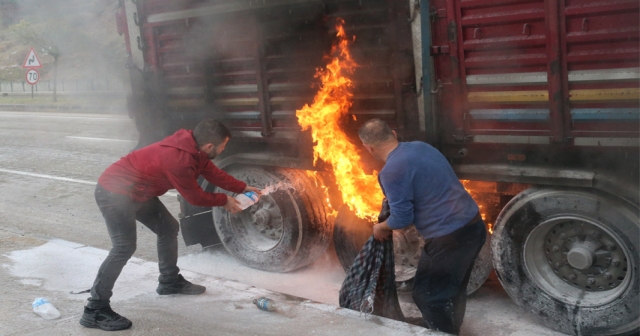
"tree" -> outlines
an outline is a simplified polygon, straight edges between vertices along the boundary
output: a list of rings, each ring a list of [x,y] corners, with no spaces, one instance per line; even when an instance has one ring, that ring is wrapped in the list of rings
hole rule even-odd
[[[56,99],[57,77],[58,70],[88,73],[95,76],[109,76],[118,71],[124,72],[124,66],[127,55],[124,45],[124,39],[117,35],[114,12],[118,6],[117,1],[109,0],[59,0],[53,1],[31,0],[18,0],[18,13],[22,20],[9,28],[20,42],[32,45],[40,54],[53,56],[54,101]]]
[[[64,22],[57,20],[52,20],[37,24],[33,24],[28,21],[23,19],[17,24],[10,27],[10,30],[24,42],[33,45],[38,50],[46,55],[52,56],[54,60],[53,65],[54,78],[53,95],[53,101],[57,102],[57,74],[58,60],[61,55],[60,48],[60,38],[71,35],[67,26]]]
[[[6,28],[16,22],[17,12],[18,6],[15,0],[0,0],[0,28]]]

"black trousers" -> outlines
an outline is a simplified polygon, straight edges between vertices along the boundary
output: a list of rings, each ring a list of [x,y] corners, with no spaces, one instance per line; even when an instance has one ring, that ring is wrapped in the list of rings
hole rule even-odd
[[[486,230],[484,221],[480,220],[463,227],[445,236],[426,240],[414,280],[413,299],[422,313],[425,327],[436,330],[453,334],[459,334],[466,308],[466,289],[474,263],[486,239]]]
[[[133,201],[129,196],[111,193],[98,184],[95,191],[95,199],[105,220],[112,243],[112,247],[109,254],[100,267],[92,288],[88,306],[92,308],[101,308],[109,304],[113,287],[123,268],[136,250],[136,219],[157,234],[157,243],[160,275],[159,282],[170,282],[176,279],[180,270],[177,266],[178,246],[177,236],[179,231],[179,224],[157,197],[151,199],[143,203]]]

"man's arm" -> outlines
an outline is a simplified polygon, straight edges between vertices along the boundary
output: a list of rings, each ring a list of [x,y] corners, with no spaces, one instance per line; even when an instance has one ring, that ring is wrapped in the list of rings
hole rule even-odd
[[[198,184],[195,172],[192,168],[186,167],[178,167],[174,166],[169,168],[165,173],[166,177],[182,196],[190,203],[197,206],[223,206],[227,205],[229,196],[222,193],[213,193],[205,192]]]
[[[392,232],[392,229],[388,226],[386,221],[384,222],[373,225],[373,234],[375,239],[379,241],[383,241],[389,239]]]
[[[209,160],[207,160],[204,168],[201,174],[206,180],[214,185],[224,189],[232,192],[239,193],[251,190],[247,190],[247,184],[235,178],[216,166]]]
[[[413,196],[414,198],[413,172],[404,165],[397,164],[392,166],[386,167],[379,177],[389,204],[391,214],[386,221],[386,226],[392,230],[403,228],[412,224],[414,219]]]

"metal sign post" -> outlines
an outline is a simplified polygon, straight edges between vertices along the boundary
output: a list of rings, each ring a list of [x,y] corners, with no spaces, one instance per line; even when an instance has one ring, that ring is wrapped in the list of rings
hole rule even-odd
[[[34,85],[36,85],[39,80],[40,76],[37,68],[42,68],[42,64],[36,54],[33,48],[30,49],[24,62],[22,68],[27,69],[27,71],[25,75],[26,81],[31,87],[31,96],[33,100],[34,94]]]
[[[39,73],[36,69],[28,69],[25,76],[26,77],[26,81],[31,87],[32,98],[33,100],[34,85],[36,85],[40,78]]]

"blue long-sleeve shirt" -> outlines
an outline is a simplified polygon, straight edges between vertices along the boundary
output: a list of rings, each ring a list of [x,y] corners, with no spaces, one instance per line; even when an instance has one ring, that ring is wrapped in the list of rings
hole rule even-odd
[[[388,156],[387,160],[378,177],[381,186],[390,206],[391,214],[387,221],[388,226],[392,229],[399,229],[414,224],[419,233],[426,239],[441,237],[450,233],[460,228],[469,222],[478,213],[479,209],[476,203],[464,188],[444,156],[433,147],[423,142],[401,142]]]

